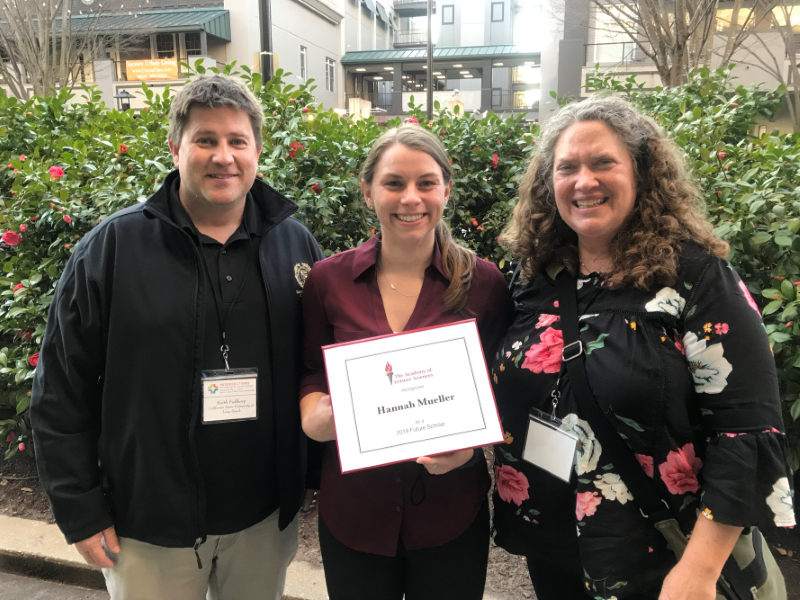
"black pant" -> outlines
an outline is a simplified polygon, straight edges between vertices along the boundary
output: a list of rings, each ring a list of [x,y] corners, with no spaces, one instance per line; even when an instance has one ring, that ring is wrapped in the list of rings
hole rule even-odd
[[[579,560],[566,564],[550,562],[540,557],[526,557],[529,571],[537,600],[587,600],[594,595],[587,590],[583,579]],[[625,596],[625,600],[657,600],[660,588],[648,593],[638,594],[630,596]]]
[[[320,517],[319,522],[320,546],[330,600],[402,600],[405,593],[405,600],[482,600],[485,585],[489,546],[489,519],[488,502],[484,502],[477,517],[464,533],[454,540],[440,546],[417,550],[407,550],[400,544],[395,558],[357,551],[346,547],[333,536]]]

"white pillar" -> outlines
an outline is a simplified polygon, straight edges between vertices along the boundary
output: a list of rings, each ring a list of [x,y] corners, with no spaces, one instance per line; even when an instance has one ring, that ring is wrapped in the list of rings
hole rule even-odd
[[[237,65],[246,65],[250,68],[254,68],[253,60],[254,54],[260,52],[261,46],[259,0],[224,0],[224,8],[229,11],[231,32],[233,32],[232,39],[227,46],[227,63],[237,60]]]
[[[539,118],[542,122],[549,113],[558,108],[558,101],[550,96],[550,91],[558,91],[559,51],[560,42],[563,37],[564,25],[563,21],[564,11],[564,0],[544,0],[541,16],[544,21],[541,31],[545,33],[541,46],[541,72]]]

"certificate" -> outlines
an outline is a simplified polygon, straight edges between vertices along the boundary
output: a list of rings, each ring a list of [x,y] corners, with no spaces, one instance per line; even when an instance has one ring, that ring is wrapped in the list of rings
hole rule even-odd
[[[342,474],[437,454],[501,443],[504,439],[475,319],[441,326],[323,347],[327,378],[332,405]]]

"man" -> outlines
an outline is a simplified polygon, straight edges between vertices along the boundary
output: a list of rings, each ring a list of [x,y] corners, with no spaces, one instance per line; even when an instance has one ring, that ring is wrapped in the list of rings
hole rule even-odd
[[[218,75],[193,79],[174,99],[170,112],[169,144],[176,170],[167,176],[161,189],[145,203],[107,218],[84,238],[69,261],[55,292],[34,383],[31,411],[41,481],[50,498],[58,526],[89,564],[102,567],[113,600],[281,599],[287,567],[297,549],[297,516],[305,486],[306,439],[301,432],[298,407],[301,331],[301,291],[309,267],[324,256],[310,233],[290,215],[297,209],[293,203],[256,178],[263,120],[261,104],[240,81]]]

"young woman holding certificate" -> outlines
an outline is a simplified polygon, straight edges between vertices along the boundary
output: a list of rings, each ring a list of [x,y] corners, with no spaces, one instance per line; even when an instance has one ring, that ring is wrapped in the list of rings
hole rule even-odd
[[[362,169],[362,186],[367,206],[376,212],[382,231],[359,247],[317,262],[306,279],[303,297],[306,375],[301,383],[301,411],[304,432],[315,441],[331,441],[336,439],[321,346],[455,322],[467,318],[476,318],[484,349],[493,349],[508,325],[512,308],[505,280],[495,265],[475,258],[475,254],[457,244],[442,217],[452,186],[452,169],[442,144],[434,135],[415,124],[407,124],[387,131],[375,142]],[[388,600],[480,600],[483,596],[488,555],[489,517],[486,495],[491,483],[481,450],[454,452],[342,475],[335,444],[328,444],[321,481],[319,532],[328,590],[331,599]]]

